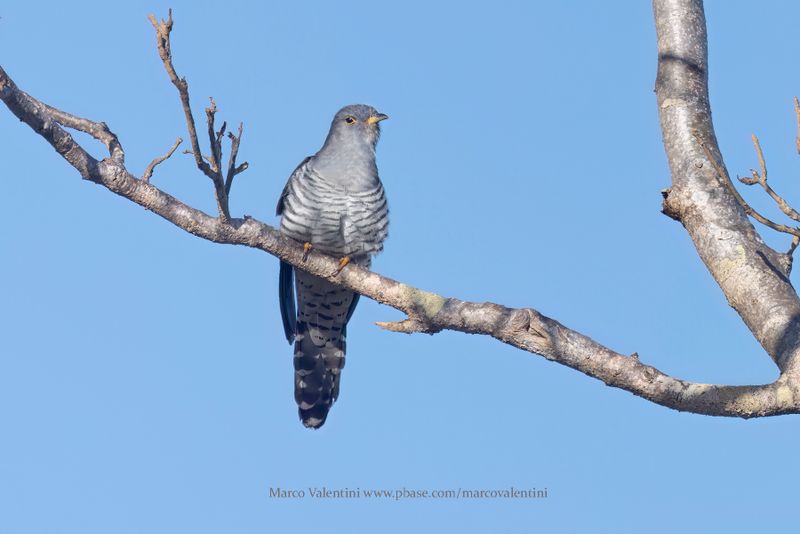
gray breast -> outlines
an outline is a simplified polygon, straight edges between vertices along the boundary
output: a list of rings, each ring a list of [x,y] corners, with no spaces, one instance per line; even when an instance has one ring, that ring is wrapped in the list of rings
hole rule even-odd
[[[354,179],[355,185],[349,187],[326,180],[308,162],[299,167],[291,177],[284,193],[281,232],[299,241],[310,242],[319,250],[330,254],[351,256],[355,259],[366,258],[381,251],[388,232],[388,207],[384,191],[379,179],[375,175],[367,182]]]
[[[381,251],[383,247],[383,243],[388,236],[388,206],[384,190],[379,180],[374,187],[363,191],[353,191],[348,195],[347,206],[347,213],[344,218],[343,233],[345,243],[352,248],[346,254],[354,256],[371,256]]]

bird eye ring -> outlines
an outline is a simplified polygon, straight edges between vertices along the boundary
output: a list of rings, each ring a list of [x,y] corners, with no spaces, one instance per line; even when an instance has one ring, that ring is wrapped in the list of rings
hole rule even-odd
[[[352,124],[356,122],[356,119],[352,116],[348,116],[345,118],[345,122],[349,124]]]

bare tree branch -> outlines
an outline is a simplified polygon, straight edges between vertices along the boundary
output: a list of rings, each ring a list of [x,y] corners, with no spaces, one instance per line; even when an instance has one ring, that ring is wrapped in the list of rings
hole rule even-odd
[[[149,182],[155,168],[158,165],[170,157],[175,151],[182,142],[182,138],[178,137],[173,145],[165,155],[155,158],[147,167],[142,177],[142,181]]]
[[[217,109],[215,101],[211,97],[209,107],[205,109],[207,122],[207,130],[211,152],[210,156],[204,156],[200,150],[196,127],[191,109],[187,80],[178,76],[172,60],[170,36],[173,26],[172,11],[170,8],[167,20],[158,21],[153,14],[148,17],[156,32],[156,40],[158,52],[171,81],[178,90],[185,116],[192,150],[184,152],[194,155],[196,166],[213,182],[219,216],[225,223],[230,220],[229,199],[230,188],[222,174],[222,141],[226,128],[225,121],[219,131],[215,132],[214,122]],[[239,172],[246,170],[246,164]],[[232,176],[229,176],[229,182],[232,182]]]
[[[794,107],[796,118],[797,124],[796,145],[796,149],[799,155],[800,153],[800,102],[796,96],[794,99]]]
[[[187,125],[191,147],[191,152],[194,156],[198,168],[211,179],[214,179],[211,169],[201,157],[201,152],[197,135],[195,123],[191,108],[188,90],[188,84],[185,78],[179,78],[173,65],[171,51],[170,35],[173,25],[172,12],[170,8],[168,19],[159,21],[152,15],[147,16],[156,31],[157,48],[161,59],[172,83],[178,89]]]
[[[229,195],[232,186],[233,180],[237,174],[241,173],[249,167],[248,163],[244,162],[237,167],[236,165],[236,161],[243,132],[243,123],[240,123],[238,130],[238,136],[229,131],[228,135],[231,141],[231,154],[229,158],[229,163],[226,177],[225,190],[226,194]]]
[[[764,190],[775,202],[784,214],[795,221],[800,222],[800,214],[786,202],[784,198],[777,194],[768,183],[766,162],[763,153],[758,137],[753,133],[752,138],[759,162],[760,172],[751,168],[751,179],[741,178],[739,180],[748,185],[760,184]]]
[[[4,70],[0,67],[0,98],[16,116],[51,144],[58,153],[87,179],[144,207],[194,235],[217,243],[236,244],[260,249],[306,271],[404,312],[408,318],[398,323],[378,323],[391,331],[435,333],[445,329],[491,336],[514,347],[540,355],[649,400],[674,409],[710,415],[749,417],[800,413],[800,386],[791,366],[798,342],[788,331],[794,324],[783,311],[755,316],[764,306],[748,304],[740,300],[751,292],[726,279],[741,276],[767,294],[767,304],[793,306],[797,298],[782,272],[767,268],[781,257],[760,242],[741,207],[716,177],[716,173],[691,133],[696,123],[703,139],[720,162],[710,123],[705,82],[705,28],[700,2],[655,0],[656,21],[659,32],[659,98],[665,142],[673,171],[673,186],[665,201],[696,241],[698,251],[736,309],[784,371],[776,382],[767,385],[735,386],[693,383],[674,378],[640,361],[639,355],[624,356],[532,309],[515,309],[492,303],[467,302],[421,290],[351,264],[339,273],[338,259],[314,251],[308,255],[301,244],[285,237],[276,229],[252,218],[215,218],[185,204],[129,172],[117,157],[95,160],[59,124],[59,112],[18,89]],[[714,239],[724,222],[731,234],[727,237],[743,250],[738,256],[703,239]],[[690,192],[699,187],[701,191],[713,191],[721,206],[693,203]],[[169,57],[169,40],[161,37],[172,27],[171,19],[156,26],[162,58]],[[214,152],[207,165],[195,140],[191,148],[196,160],[211,167],[222,155]],[[229,164],[225,187],[229,191],[231,181],[238,171],[235,162]],[[232,139],[232,157],[237,154],[242,128]],[[706,235],[699,228],[703,223],[712,226]],[[80,119],[90,128],[102,124]],[[755,261],[755,266],[740,266],[740,262]],[[174,84],[178,77],[167,67]],[[221,140],[222,128],[213,138]],[[713,208],[725,209],[715,216]]]
[[[762,224],[774,230],[792,235],[796,237],[800,237],[800,228],[789,227],[771,220],[761,214],[749,205],[736,188],[723,165],[717,161],[709,148],[696,131],[694,135],[709,161],[715,169],[720,180],[728,189],[745,212],[748,215],[752,217]],[[744,178],[739,178],[744,184],[751,185],[760,182],[760,178],[755,175],[752,179]]]
[[[109,151],[112,159],[124,164],[125,159],[123,150],[116,135],[109,130],[107,125],[103,122],[98,123],[84,119],[49,106],[47,104],[43,104],[48,112],[54,120],[66,127],[74,129],[88,134],[97,140],[103,143]]]
[[[789,257],[790,261],[793,257],[794,252],[800,244],[800,237],[796,236],[793,236],[790,246],[786,254]]]
[[[793,236],[788,250],[784,256],[787,278],[790,273],[793,261],[793,254],[800,243],[800,227],[790,227],[773,221],[762,215],[746,202],[734,185],[724,166],[717,161],[707,146],[695,130],[694,135],[705,154],[716,170],[718,177],[724,184],[747,214],[766,226],[776,231],[789,234]],[[800,222],[800,214],[786,202],[784,198],[775,192],[768,183],[766,161],[758,137],[752,133],[752,139],[759,163],[760,172],[751,168],[751,177],[738,177],[739,182],[749,186],[760,184],[764,190],[775,202],[784,214],[795,221]],[[795,114],[800,122],[800,108],[796,97],[795,99]],[[797,142],[800,143],[800,130],[799,128]]]
[[[672,177],[672,186],[666,195],[664,210],[683,224],[693,241],[699,255],[719,285],[729,302],[783,373],[795,376],[800,348],[800,301],[788,278],[789,257],[768,247],[757,233],[732,190],[717,178],[717,166],[725,168],[713,128],[709,101],[706,29],[702,2],[698,0],[653,0],[658,40],[659,61],[656,90],[663,137]],[[695,136],[702,140],[701,146]]]

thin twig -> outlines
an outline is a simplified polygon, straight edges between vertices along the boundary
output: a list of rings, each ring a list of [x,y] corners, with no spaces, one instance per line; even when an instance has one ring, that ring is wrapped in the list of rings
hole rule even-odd
[[[243,123],[240,123],[238,130],[238,136],[229,131],[228,136],[231,141],[231,153],[229,159],[225,187],[226,194],[229,196],[234,177],[248,168],[249,165],[246,161],[237,167],[236,165],[236,161],[243,131]]]
[[[750,177],[741,177],[737,176],[738,181],[746,185],[754,185],[760,182],[760,178],[754,170],[751,170],[752,176]]]
[[[183,138],[178,137],[173,145],[165,155],[155,158],[147,167],[142,177],[142,181],[149,182],[155,168],[158,165],[170,157],[175,151],[178,147],[183,141]]]
[[[214,98],[210,96],[210,105],[205,109],[207,121],[207,132],[211,149],[210,163],[215,175],[214,180],[221,179],[220,170],[220,164],[222,155],[221,150],[221,138],[227,124],[224,121],[220,132],[215,133],[214,128],[215,116],[217,109]]]
[[[759,162],[760,172],[755,170],[751,170],[752,178],[746,179],[740,178],[740,181],[748,185],[759,183],[765,191],[777,204],[783,213],[795,221],[800,222],[800,214],[787,203],[784,198],[775,192],[768,183],[767,173],[767,169],[762,149],[759,140],[754,133],[752,139],[757,155]]]
[[[215,118],[217,107],[214,99],[210,97],[210,105],[205,109],[207,122],[207,131],[211,152],[207,157],[201,153],[196,127],[191,109],[187,82],[185,78],[179,77],[172,63],[170,36],[173,25],[172,12],[170,8],[168,19],[159,22],[153,15],[147,16],[156,31],[158,51],[170,79],[178,90],[185,116],[192,150],[183,152],[192,154],[199,169],[212,180],[220,219],[226,223],[230,222],[229,199],[232,182],[235,175],[247,169],[248,165],[244,163],[237,167],[235,163],[242,131],[241,125],[238,138],[231,135],[232,143],[232,152],[226,176],[222,172],[222,141],[226,133],[227,123],[223,122],[219,130],[215,131]]]
[[[217,163],[218,167],[217,170],[221,177],[222,153],[222,140],[226,131],[227,127],[227,122],[223,121],[223,123],[219,131],[217,131],[215,141],[214,147],[217,153]]]
[[[794,252],[800,244],[800,236],[799,236],[794,235],[792,239],[790,246],[787,252],[786,253],[787,256],[791,258]]]
[[[182,154],[195,156],[194,155],[194,152],[191,150],[187,149],[183,151]],[[209,156],[204,154],[201,154],[201,156],[208,164],[209,160]]]
[[[796,236],[800,236],[800,228],[791,227],[771,221],[759,213],[746,202],[735,187],[727,172],[716,159],[696,131],[694,131],[693,135],[703,150],[708,160],[714,167],[721,182],[725,184],[737,201],[747,214],[766,226],[770,227],[774,230]]]
[[[170,8],[167,20],[157,21],[153,14],[147,16],[156,31],[157,49],[170,79],[174,86],[178,89],[188,129],[190,141],[197,166],[202,171],[213,180],[213,173],[207,163],[202,159],[198,141],[195,123],[191,109],[188,88],[188,83],[185,78],[180,78],[175,70],[172,60],[171,51],[170,34],[173,26],[172,12]]]
[[[173,84],[178,89],[184,112],[192,148],[191,153],[194,157],[197,166],[214,184],[216,201],[220,219],[227,224],[230,220],[229,204],[224,180],[221,171],[221,138],[224,134],[225,123],[217,135],[214,131],[214,116],[216,112],[216,105],[212,97],[210,106],[206,110],[208,132],[211,149],[210,157],[204,157],[201,152],[197,135],[196,126],[191,109],[188,88],[188,83],[185,78],[180,78],[175,70],[172,60],[171,52],[170,35],[173,26],[172,11],[170,8],[168,19],[159,21],[152,15],[147,16],[156,31],[157,49],[170,79]]]
[[[797,125],[796,144],[796,148],[799,155],[800,153],[800,102],[797,97],[794,97],[794,106],[796,117]]]

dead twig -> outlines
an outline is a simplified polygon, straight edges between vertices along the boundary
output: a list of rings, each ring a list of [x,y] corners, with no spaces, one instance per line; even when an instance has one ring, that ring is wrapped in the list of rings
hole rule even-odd
[[[796,149],[799,155],[800,153],[800,102],[797,97],[794,97],[794,108],[796,116],[797,125],[796,144]]]
[[[726,170],[722,166],[716,159],[696,130],[693,135],[703,150],[705,155],[708,160],[714,167],[720,180],[729,190],[746,213],[762,224],[777,231],[795,236],[800,238],[800,228],[787,226],[773,221],[763,216],[748,204],[737,190]]]
[[[185,78],[179,77],[173,65],[171,53],[170,33],[173,27],[172,10],[168,11],[168,19],[159,21],[152,15],[147,16],[156,31],[156,37],[158,52],[171,82],[178,89],[186,121],[193,153],[198,167],[208,176],[213,179],[213,174],[210,168],[201,158],[195,123],[191,109],[188,88],[188,83]]]
[[[245,161],[237,167],[236,165],[236,161],[243,131],[243,123],[240,123],[238,130],[238,136],[229,131],[228,136],[231,141],[231,153],[229,159],[225,187],[226,194],[230,195],[230,189],[231,189],[234,177],[248,168],[249,164]]]
[[[178,90],[185,116],[191,148],[183,153],[192,154],[196,165],[213,183],[218,211],[220,220],[226,224],[231,221],[229,206],[229,196],[233,176],[246,169],[246,165],[239,170],[234,166],[235,171],[232,176],[230,169],[230,163],[227,177],[223,176],[222,169],[222,141],[228,124],[224,122],[219,130],[215,132],[215,117],[217,110],[215,101],[211,97],[209,107],[205,108],[207,127],[207,132],[211,151],[209,156],[203,155],[200,149],[196,126],[191,108],[188,87],[188,83],[184,77],[179,77],[174,67],[171,52],[170,34],[173,26],[172,12],[170,8],[167,20],[158,21],[153,14],[148,17],[156,32],[156,39],[159,55],[171,81]],[[236,148],[238,152],[238,141]]]
[[[751,178],[739,178],[739,181],[747,185],[760,184],[765,191],[777,204],[783,213],[795,221],[800,222],[800,214],[787,203],[783,197],[776,193],[768,183],[766,163],[758,137],[753,133],[752,138],[759,162],[760,172],[751,168]]]
[[[786,255],[790,258],[792,257],[794,252],[800,244],[800,237],[796,236],[793,236],[790,246],[787,252],[786,251]]]
[[[226,129],[227,123],[223,122],[222,126],[218,132],[214,131],[215,116],[217,109],[215,100],[210,96],[210,106],[205,109],[207,120],[207,132],[211,149],[210,164],[215,173],[219,174],[222,155],[221,139]]]
[[[170,157],[175,151],[178,147],[183,141],[183,138],[178,137],[173,145],[165,155],[156,158],[147,166],[141,180],[148,183],[150,179],[156,166],[160,164]]]

